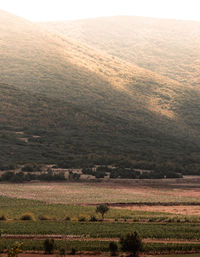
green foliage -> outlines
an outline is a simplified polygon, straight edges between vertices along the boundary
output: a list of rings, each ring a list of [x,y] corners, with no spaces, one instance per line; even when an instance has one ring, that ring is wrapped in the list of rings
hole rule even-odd
[[[195,251],[198,252],[199,250],[200,244],[184,244],[178,243],[180,244],[170,243],[166,244],[158,243],[145,243],[143,249],[144,253],[165,253],[169,252],[171,256],[165,255],[162,256],[165,257],[174,257],[178,255],[174,255],[172,254],[178,252],[176,251],[189,252]],[[77,241],[79,240],[73,241],[69,241],[57,240],[55,246],[55,250],[59,250],[62,248],[70,249],[73,248],[77,249],[77,251],[85,251],[108,252],[109,250],[109,242],[107,241]],[[44,241],[42,240],[23,240],[22,250],[36,250],[40,251],[44,250]],[[0,244],[0,249],[4,249],[12,247],[15,242],[15,240],[9,239],[1,239]],[[195,254],[193,253],[192,255],[188,254],[184,254],[184,256],[180,253],[180,257],[199,257],[199,253]]]
[[[66,252],[65,248],[61,248],[59,251],[59,255],[64,257],[66,254]]]
[[[71,255],[75,255],[77,251],[75,248],[72,248],[71,251],[70,255],[71,253]]]
[[[109,251],[111,252],[111,256],[116,256],[118,250],[118,246],[117,243],[113,242],[110,242],[109,245]]]
[[[143,246],[142,241],[138,233],[136,232],[132,233],[129,233],[125,236],[120,238],[120,242],[122,251],[129,252],[131,252],[132,255],[130,256],[138,256],[138,254],[142,249]]]
[[[104,219],[105,212],[106,214],[109,210],[109,209],[108,205],[104,204],[101,204],[97,206],[96,209],[96,213],[100,213],[102,215],[102,219]]]
[[[97,216],[92,215],[92,217],[91,215],[89,221],[92,222],[97,222],[99,220],[95,217]]]
[[[54,239],[45,239],[44,244],[44,250],[45,254],[53,254],[55,246],[55,244]]]
[[[55,234],[57,235],[69,233],[73,235],[86,235],[91,237],[102,238],[119,238],[120,236],[124,236],[132,230],[137,230],[140,235],[144,238],[160,238],[164,239],[166,238],[179,239],[198,240],[200,236],[200,223],[147,223],[138,222],[140,223],[119,222],[82,222],[82,223],[75,221],[70,222],[62,221],[29,221],[28,225],[23,223],[19,221],[12,221],[10,222],[1,222],[1,228],[5,234],[43,234],[41,235],[50,234]]]
[[[26,164],[23,168],[22,166],[22,171],[30,172],[37,171],[41,171],[41,169],[40,165],[34,164],[35,163],[31,164]]]

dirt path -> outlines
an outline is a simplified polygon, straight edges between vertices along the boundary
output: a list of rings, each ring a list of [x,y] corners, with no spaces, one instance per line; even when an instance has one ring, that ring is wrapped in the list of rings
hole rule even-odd
[[[30,240],[34,239],[35,240],[42,240],[48,238],[52,238],[55,240],[59,240],[78,241],[109,241],[107,242],[113,241],[118,242],[119,240],[119,238],[97,238],[87,237],[79,235],[35,235],[20,235],[8,234],[4,234],[0,237],[6,239],[25,239]],[[158,239],[150,238],[147,238],[143,239],[143,242],[148,243],[161,243],[165,244],[169,243],[186,244],[200,244],[200,241],[195,240],[191,241],[192,240],[171,239]]]

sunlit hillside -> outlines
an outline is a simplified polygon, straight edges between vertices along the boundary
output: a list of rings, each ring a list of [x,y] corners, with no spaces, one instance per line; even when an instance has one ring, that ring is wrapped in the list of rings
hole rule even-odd
[[[168,20],[162,19],[135,17],[107,17],[101,18],[75,21],[71,22],[55,22],[44,24],[49,28],[80,41],[105,51],[108,53],[121,58],[132,63],[134,63],[141,67],[145,68],[183,83],[190,85],[198,86],[200,79],[200,22]]]
[[[176,160],[193,162],[198,161],[198,152],[200,148],[199,126],[200,108],[200,92],[193,88],[147,70],[88,46],[55,33],[47,31],[43,27],[1,11],[0,18],[0,95],[1,162],[26,162],[31,161],[51,163],[63,160],[76,163],[91,160],[95,161],[104,159],[126,158],[132,160],[146,160],[150,162],[158,160]]]

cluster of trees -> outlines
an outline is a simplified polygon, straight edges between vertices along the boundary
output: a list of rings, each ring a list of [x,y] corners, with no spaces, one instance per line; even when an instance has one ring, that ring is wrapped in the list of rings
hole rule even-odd
[[[27,164],[23,167],[22,168],[21,170],[25,172],[28,172],[41,171],[42,169],[41,165],[36,164],[34,163],[30,163],[32,164]]]
[[[100,166],[102,167],[98,167],[95,171],[91,168],[83,169],[83,174],[86,174],[95,176],[97,178],[104,178],[108,173],[110,174],[110,178],[114,178],[131,179],[152,179],[171,178],[181,178],[182,176],[182,174],[172,170],[159,170],[145,171],[141,172],[132,168],[125,168],[121,167],[111,168],[113,169],[106,167],[108,166]]]
[[[25,174],[24,172],[19,172],[15,173],[11,171],[8,171],[3,173],[0,179],[0,181],[15,182],[19,183],[27,181],[37,180],[46,181],[64,181],[65,179],[64,174],[60,173],[61,174],[54,174],[51,172],[50,171],[46,173],[41,172],[41,173],[37,175],[35,174],[29,173]]]

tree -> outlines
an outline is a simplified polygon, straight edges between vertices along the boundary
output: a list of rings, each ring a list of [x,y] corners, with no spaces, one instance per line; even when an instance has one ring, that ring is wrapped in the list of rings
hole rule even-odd
[[[109,211],[109,208],[107,204],[101,204],[97,206],[96,209],[96,213],[100,213],[102,215],[102,219],[104,219],[104,214]]]
[[[46,239],[44,242],[44,246],[45,254],[53,254],[55,245],[54,244],[54,239]]]
[[[129,256],[134,256],[134,257],[138,256],[138,254],[142,249],[142,241],[138,233],[136,232],[132,233],[128,233],[125,237],[121,237],[120,240],[121,247],[122,251],[129,252],[132,254]]]
[[[109,247],[110,253],[111,251],[111,256],[116,256],[116,253],[118,249],[118,245],[114,242],[110,242]]]

